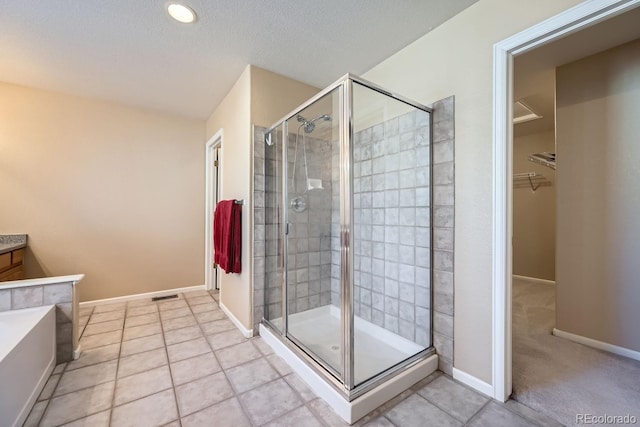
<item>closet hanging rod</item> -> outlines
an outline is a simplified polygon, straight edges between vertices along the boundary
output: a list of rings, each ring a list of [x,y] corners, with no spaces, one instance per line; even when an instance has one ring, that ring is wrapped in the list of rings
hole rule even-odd
[[[538,173],[534,172],[531,172],[527,173],[518,173],[513,175],[513,179],[516,180],[525,180],[530,178],[543,179],[544,179],[544,176]]]

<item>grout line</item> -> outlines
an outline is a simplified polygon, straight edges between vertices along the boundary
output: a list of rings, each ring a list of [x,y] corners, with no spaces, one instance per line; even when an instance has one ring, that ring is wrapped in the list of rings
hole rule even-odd
[[[125,303],[124,308],[123,324],[122,327],[120,340],[120,344],[118,352],[118,356],[116,364],[116,370],[114,382],[114,387],[112,396],[111,403],[109,410],[109,425],[111,425],[113,414],[113,410],[115,406],[115,398],[117,389],[118,381],[118,373],[120,366],[120,361],[122,353],[122,345],[124,337],[124,325],[128,308],[128,303]]]
[[[464,423],[465,426],[470,425],[473,420],[479,417],[479,414],[483,412],[486,407],[492,402],[492,399],[489,399],[486,403],[479,408],[467,421],[468,422]]]
[[[165,336],[165,332],[164,325],[162,321],[160,321],[160,325],[165,354],[167,359],[167,365],[169,370],[169,374],[171,383],[174,400],[176,406],[176,410],[179,424],[182,425],[181,420],[181,413],[179,405],[177,398],[176,386],[173,377],[170,358],[169,358]],[[158,307],[158,314],[160,318],[160,307]]]
[[[244,414],[249,421],[252,426],[256,426],[252,419],[249,413],[239,397],[240,396],[236,391],[226,372],[216,354],[216,350],[212,347],[210,342],[201,325],[198,321],[197,324],[207,343],[212,352],[213,356],[221,370],[227,382],[231,388],[234,394],[233,397],[235,397],[241,408]],[[210,295],[219,309],[219,302],[210,294]],[[223,319],[227,319],[228,321],[228,316],[225,314]],[[190,310],[193,312],[190,304],[188,304]],[[259,349],[258,348],[258,352],[261,353]]]

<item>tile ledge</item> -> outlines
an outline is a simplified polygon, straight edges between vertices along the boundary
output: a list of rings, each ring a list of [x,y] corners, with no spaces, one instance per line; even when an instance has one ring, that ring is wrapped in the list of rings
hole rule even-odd
[[[79,274],[75,275],[61,276],[32,279],[9,281],[0,283],[0,289],[9,289],[54,284],[59,284],[72,282],[74,286],[78,283],[84,278],[84,274]]]

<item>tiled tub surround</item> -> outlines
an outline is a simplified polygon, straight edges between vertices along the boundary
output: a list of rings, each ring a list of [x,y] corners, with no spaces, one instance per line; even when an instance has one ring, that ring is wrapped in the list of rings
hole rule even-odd
[[[72,360],[74,352],[77,348],[79,335],[78,328],[73,326],[79,321],[77,315],[79,308],[76,285],[83,279],[84,275],[75,275],[73,276],[66,276],[5,282],[0,285],[0,311],[14,310],[51,305],[56,305],[56,357],[58,362],[66,362]]]
[[[204,290],[179,295],[179,299],[156,303],[148,299],[81,309],[87,325],[81,340],[86,345],[79,360],[57,366],[33,408],[25,427],[62,425],[91,426],[119,426],[161,425],[191,427],[291,426],[328,427],[347,426],[325,402],[313,394],[301,379],[258,337],[245,339]],[[473,426],[557,426],[551,420],[513,401],[503,404],[493,401],[440,373],[436,372],[358,421],[355,426],[422,426],[426,425]]]

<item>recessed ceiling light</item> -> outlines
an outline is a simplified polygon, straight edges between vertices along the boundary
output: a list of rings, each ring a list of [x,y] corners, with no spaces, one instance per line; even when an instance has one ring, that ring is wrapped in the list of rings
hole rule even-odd
[[[169,3],[167,6],[167,10],[170,16],[176,20],[182,23],[192,23],[196,21],[197,16],[194,10],[189,7],[182,4],[176,3]]]

